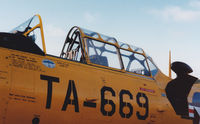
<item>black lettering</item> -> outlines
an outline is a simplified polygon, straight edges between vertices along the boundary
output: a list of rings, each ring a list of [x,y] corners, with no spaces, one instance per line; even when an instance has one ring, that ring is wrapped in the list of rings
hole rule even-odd
[[[51,105],[52,97],[52,82],[57,82],[58,83],[59,82],[59,78],[50,76],[42,75],[40,75],[40,79],[43,80],[47,80],[48,82],[47,95],[46,108],[49,109],[50,109]]]
[[[137,111],[136,116],[137,114],[138,119],[143,120],[144,120],[148,117],[149,111],[148,97],[143,93],[141,93],[139,92],[136,97],[137,99],[137,103],[139,106],[140,107],[145,108],[146,111],[144,115],[141,115],[140,112]],[[145,103],[141,103],[140,98],[141,97],[143,97],[145,99]]]
[[[101,105],[100,109],[102,114],[105,116],[112,116],[115,112],[115,105],[113,101],[111,100],[105,99],[105,92],[108,91],[106,92],[111,92],[112,96],[115,96],[115,94],[114,90],[110,87],[108,87],[104,86],[101,90]],[[106,103],[107,104],[111,105],[112,109],[111,111],[106,111],[104,107],[105,107]]]
[[[86,101],[85,100],[83,105],[86,107],[89,107],[96,108],[96,103]]]
[[[128,95],[132,101],[133,97],[132,94],[127,90],[121,90],[119,95],[120,99],[120,105],[119,112],[122,118],[130,118],[132,116],[133,112],[133,106],[129,103],[123,101],[123,95]],[[129,109],[129,113],[127,113],[127,114],[123,112],[123,108],[125,107],[128,107]]]
[[[69,103],[70,104],[71,104],[75,106],[75,112],[79,112],[79,108],[78,99],[77,93],[74,81],[73,80],[69,80],[68,88],[64,103],[62,109],[62,111],[66,111],[66,109]],[[72,92],[73,94],[74,99],[72,101],[70,98]]]

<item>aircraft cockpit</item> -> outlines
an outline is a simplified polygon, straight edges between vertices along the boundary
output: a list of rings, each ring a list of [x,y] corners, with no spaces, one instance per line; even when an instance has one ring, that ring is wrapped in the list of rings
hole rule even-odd
[[[9,32],[0,32],[0,37],[1,43],[0,41],[0,46],[5,48],[17,50],[21,51],[26,52],[32,53],[40,55],[44,55],[46,54],[46,50],[44,38],[42,22],[40,15],[36,15],[34,16],[25,22],[20,25]]]
[[[42,21],[40,15],[36,15],[32,17],[26,21],[10,31],[11,34],[18,36],[25,36],[27,41],[25,41],[25,42],[21,44],[22,43],[17,43],[20,45],[28,47],[29,44],[31,48],[31,43],[33,48],[33,46],[37,47],[37,51],[41,51],[45,53],[46,55],[46,50],[44,38],[43,28]],[[27,52],[31,52],[31,49],[29,47],[30,51]],[[28,42],[31,41],[32,41],[32,43]],[[32,44],[33,42],[34,44],[34,45]],[[34,50],[34,49],[32,50],[33,52]],[[19,40],[22,41],[24,40]]]
[[[81,28],[77,27],[73,27],[69,32],[65,41],[62,51],[60,55],[61,58],[67,59],[80,62],[89,64],[91,65],[109,69],[119,71],[121,71],[132,74],[137,74],[145,76],[155,76],[158,70],[158,69],[152,60],[150,56],[146,55],[143,49],[123,43],[118,41],[113,37],[111,37]]]
[[[64,43],[64,45],[60,55],[60,58],[78,62],[83,63],[94,66],[108,69],[126,73],[134,75],[153,77],[158,73],[158,69],[154,63],[150,56],[146,55],[146,54],[142,48],[137,47],[124,43],[117,41],[114,37],[110,37],[99,33],[88,30],[75,26],[69,32]],[[47,55],[46,50],[42,22],[40,15],[35,15],[24,23],[20,25],[11,31],[10,31],[9,37],[13,36],[15,40],[20,39],[17,42],[13,41],[9,41],[16,44],[12,46],[8,46],[8,48],[21,50],[25,52],[35,53],[42,55]],[[4,45],[9,44],[7,40]]]

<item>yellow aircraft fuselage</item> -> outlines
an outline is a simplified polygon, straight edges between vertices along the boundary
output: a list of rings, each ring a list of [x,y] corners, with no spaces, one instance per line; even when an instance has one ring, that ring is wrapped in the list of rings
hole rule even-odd
[[[80,62],[49,55],[45,54],[41,55],[8,48],[0,47],[0,98],[0,124],[51,124],[55,123],[60,124],[73,124],[77,123],[84,124],[92,124],[96,123],[105,124],[111,123],[116,124],[124,123],[129,124],[161,124],[177,123],[184,124],[191,124],[193,123],[192,119],[188,119],[182,118],[175,113],[165,94],[165,88],[167,84],[171,79],[163,74],[159,69],[155,76],[149,76],[128,72],[122,69],[115,69],[94,64]],[[192,96],[194,92],[198,91],[199,87],[195,84],[188,98],[191,103],[192,100]],[[89,58],[86,57],[87,62]]]

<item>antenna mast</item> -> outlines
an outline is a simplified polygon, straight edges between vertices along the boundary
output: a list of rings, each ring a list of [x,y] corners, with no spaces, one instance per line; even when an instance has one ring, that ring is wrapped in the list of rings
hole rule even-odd
[[[171,79],[171,50],[169,50],[169,76]]]

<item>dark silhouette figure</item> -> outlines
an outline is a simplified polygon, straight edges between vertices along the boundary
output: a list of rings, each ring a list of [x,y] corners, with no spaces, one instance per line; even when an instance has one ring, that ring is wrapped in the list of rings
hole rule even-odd
[[[177,115],[180,115],[184,117],[184,116],[188,116],[189,112],[188,111],[188,103],[187,98],[191,89],[193,85],[197,79],[197,78],[190,75],[187,75],[192,72],[194,71],[186,64],[182,62],[173,62],[171,68],[177,75],[177,77],[169,82],[165,89],[166,91],[167,98],[168,98],[175,111]]]

